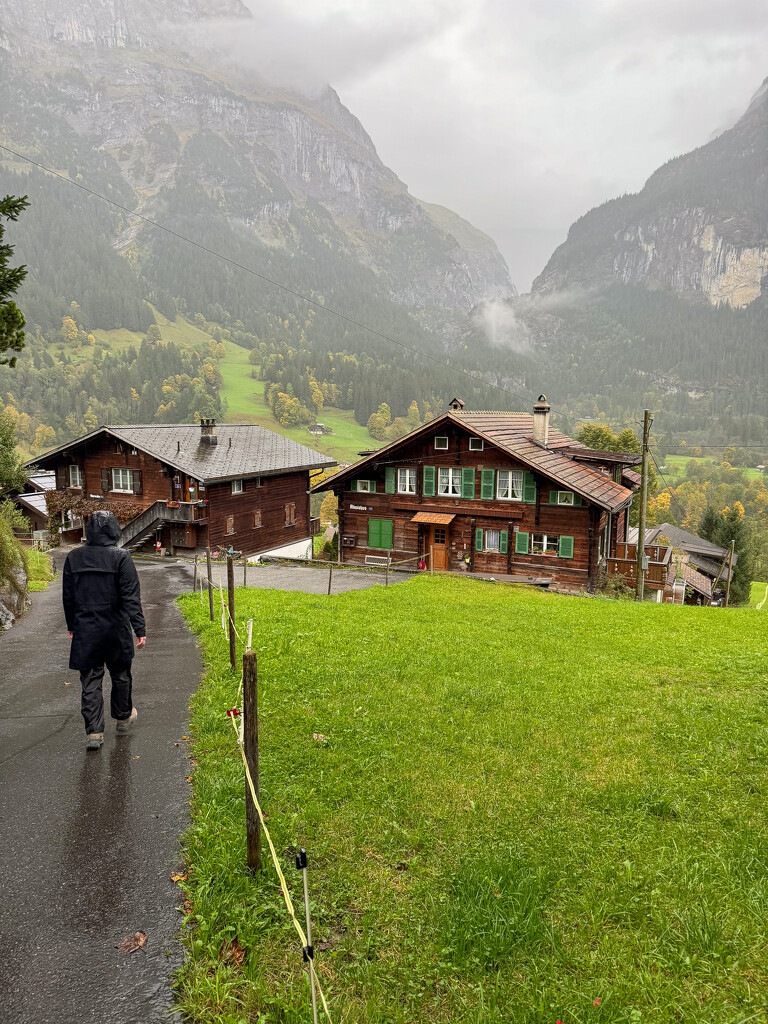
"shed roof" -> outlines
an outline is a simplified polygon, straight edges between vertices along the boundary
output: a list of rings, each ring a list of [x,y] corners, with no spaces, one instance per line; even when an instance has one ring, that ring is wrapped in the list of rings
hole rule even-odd
[[[249,424],[225,424],[215,426],[218,442],[214,445],[202,440],[200,425],[168,424],[164,425],[131,425],[105,426],[48,452],[33,461],[40,466],[53,463],[64,453],[72,452],[101,433],[115,437],[202,482],[207,483],[252,476],[268,476],[297,470],[329,468],[336,465],[335,460],[260,426]]]

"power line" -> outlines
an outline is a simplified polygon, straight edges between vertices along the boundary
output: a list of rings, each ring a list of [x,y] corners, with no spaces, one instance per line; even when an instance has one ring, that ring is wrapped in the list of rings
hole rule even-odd
[[[652,451],[650,451],[650,455],[658,473],[661,478],[670,497],[670,501],[675,505],[681,522],[685,519],[687,513],[685,511],[678,503],[676,498],[674,497],[671,486],[666,480],[660,468]]]
[[[197,241],[122,205],[114,200],[0,143],[0,149],[48,173],[94,197],[101,200],[131,216],[136,218],[241,270],[303,301],[314,309],[318,309],[330,314],[347,323],[368,332],[421,358],[426,359],[455,373],[462,374],[475,382],[526,402],[524,397],[503,387],[489,382],[471,372],[454,366],[438,358],[395,339],[333,308],[313,300],[309,297],[258,272]]]

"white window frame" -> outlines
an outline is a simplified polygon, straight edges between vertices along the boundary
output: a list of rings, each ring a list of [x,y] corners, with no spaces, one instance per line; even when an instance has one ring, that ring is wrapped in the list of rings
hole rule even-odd
[[[559,548],[559,536],[555,536],[541,533],[531,533],[530,553],[533,555],[552,556],[557,556]],[[543,550],[536,550],[537,542],[537,538],[541,538],[539,545],[543,547]]]
[[[244,490],[244,481],[241,479],[231,480],[231,493],[234,495],[238,494],[242,494]]]
[[[512,501],[523,501],[524,472],[521,470],[498,470],[497,475],[496,496],[497,500]],[[519,477],[519,497],[514,495],[513,478],[515,476]],[[509,492],[505,495],[501,493],[504,488],[502,482],[502,478],[507,478],[506,489]]]
[[[434,439],[434,446],[435,450],[447,451],[449,444],[447,436],[436,436]]]
[[[122,493],[133,493],[133,470],[123,467],[118,467],[111,470],[112,478],[112,491]],[[128,487],[118,486],[118,481],[123,484],[123,474],[126,475]]]
[[[372,480],[362,480],[358,479],[356,488],[357,492],[368,493],[373,493],[371,489]]]
[[[484,451],[484,439],[473,437],[469,437],[469,451]]]
[[[416,494],[416,469],[408,467],[397,467],[397,494]]]
[[[77,464],[69,464],[69,484],[70,488],[78,489],[82,489],[83,483],[83,477],[82,468]]]
[[[566,491],[558,490],[557,505],[574,506],[575,502],[574,491]]]
[[[457,497],[461,497],[462,491],[462,467],[438,467],[437,494],[440,496]],[[447,487],[443,490],[443,483],[444,479]]]
[[[484,550],[487,551],[499,553],[500,551],[500,543],[501,531],[498,529],[493,528],[484,530]],[[495,534],[495,544],[489,541],[489,536]]]

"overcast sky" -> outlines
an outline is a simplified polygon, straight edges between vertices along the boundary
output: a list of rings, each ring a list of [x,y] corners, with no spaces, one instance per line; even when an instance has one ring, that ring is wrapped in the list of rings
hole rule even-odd
[[[608,198],[641,188],[648,175],[667,159],[700,145],[739,117],[768,73],[768,4],[763,0],[246,0],[270,45],[259,54],[273,76],[307,88],[327,80],[371,135],[381,157],[419,198],[448,206],[496,239],[519,291],[525,291],[576,218]]]

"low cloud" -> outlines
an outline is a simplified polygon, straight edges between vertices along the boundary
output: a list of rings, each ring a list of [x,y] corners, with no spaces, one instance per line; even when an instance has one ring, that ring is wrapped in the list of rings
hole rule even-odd
[[[491,345],[511,349],[517,352],[526,352],[530,347],[530,335],[527,327],[516,315],[514,309],[508,302],[501,300],[484,300],[476,309],[473,314],[473,319],[475,323],[483,332]]]

